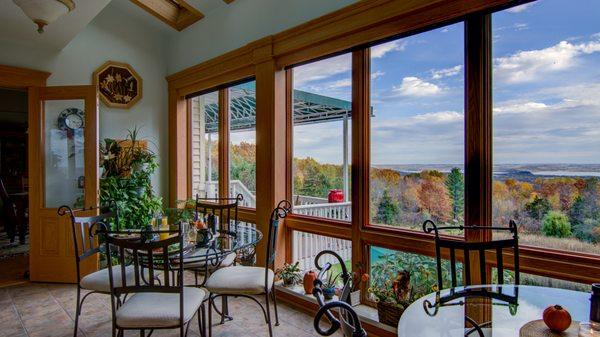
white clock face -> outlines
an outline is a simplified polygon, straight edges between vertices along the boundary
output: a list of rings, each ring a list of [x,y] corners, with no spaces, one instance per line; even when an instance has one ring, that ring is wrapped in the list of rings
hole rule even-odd
[[[74,113],[67,115],[65,119],[65,123],[67,127],[73,130],[78,129],[82,127],[84,123],[82,116],[79,115],[75,113]]]

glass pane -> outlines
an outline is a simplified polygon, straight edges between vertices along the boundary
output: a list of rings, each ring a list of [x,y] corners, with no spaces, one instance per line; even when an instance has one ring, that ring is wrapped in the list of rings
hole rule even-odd
[[[563,280],[544,276],[529,274],[521,272],[520,275],[520,285],[526,285],[539,286],[572,290],[586,292],[591,292],[591,285],[587,284]],[[504,270],[504,279],[506,284],[514,284],[514,272],[511,270]],[[492,284],[498,284],[498,270],[494,266],[492,269]]]
[[[492,205],[495,225],[506,225],[511,218],[519,224],[519,243],[562,250],[600,254],[600,121],[600,66],[600,27],[597,14],[600,10],[600,2],[579,0],[570,2],[567,7],[563,1],[548,0],[515,7],[493,14],[493,140],[494,176]]]
[[[232,198],[241,193],[243,197],[242,206],[256,208],[256,94],[256,84],[254,80],[250,82],[238,85],[229,88],[230,122],[230,186],[229,194]]]
[[[345,54],[293,68],[294,93],[293,112],[293,193],[294,213],[345,221],[351,221],[351,193],[350,189],[351,163],[351,93],[352,89],[351,72],[351,54]]]
[[[463,22],[382,44],[371,48],[371,102],[373,110],[371,124],[370,223],[408,228],[420,231],[423,220],[430,219],[437,223],[463,223],[464,197],[464,74],[464,37]]]
[[[401,305],[408,305],[421,297],[438,290],[437,285],[436,259],[433,257],[383,248],[382,247],[370,246],[370,295],[373,300],[394,300]],[[448,260],[442,260],[442,274],[444,288],[451,288],[450,265]],[[462,283],[462,263],[456,263],[457,281],[459,287]],[[396,280],[400,286],[395,291],[393,285]]]
[[[84,150],[84,116],[85,100],[50,100],[43,103],[44,113],[45,164],[44,180],[45,190],[44,207],[49,208],[57,208],[63,205],[67,205],[76,208],[84,208],[84,169],[85,165]]]
[[[292,240],[292,262],[299,262],[299,268],[304,271],[315,269],[314,261],[317,254],[324,250],[332,250],[341,256],[350,272],[352,268],[351,256],[352,258],[352,241],[320,235],[298,231],[293,231]],[[321,264],[328,262],[333,264],[334,275],[342,271],[336,259],[328,255],[319,260]]]
[[[201,197],[218,197],[218,169],[219,155],[218,151],[219,125],[219,106],[218,91],[217,91],[198,96],[191,99],[192,131],[192,196],[197,194]]]

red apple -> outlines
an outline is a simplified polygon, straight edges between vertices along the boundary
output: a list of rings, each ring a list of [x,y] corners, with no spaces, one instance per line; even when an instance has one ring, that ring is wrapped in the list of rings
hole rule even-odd
[[[556,332],[560,332],[564,331],[570,327],[572,320],[569,312],[559,305],[555,305],[549,307],[544,310],[543,315],[543,320],[550,330]]]

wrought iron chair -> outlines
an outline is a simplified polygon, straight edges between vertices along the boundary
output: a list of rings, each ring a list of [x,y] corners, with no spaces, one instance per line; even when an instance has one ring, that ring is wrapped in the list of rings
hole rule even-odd
[[[518,304],[518,287],[514,288],[514,294],[505,294],[501,286],[505,284],[503,250],[512,248],[514,261],[514,285],[520,285],[518,235],[517,224],[511,219],[508,227],[484,226],[473,226],[467,229],[472,230],[507,231],[512,234],[512,238],[480,242],[468,242],[455,240],[439,236],[442,230],[465,230],[465,226],[437,226],[432,220],[426,220],[423,224],[423,232],[435,234],[435,242],[438,291],[436,297],[435,303],[426,300],[423,304],[426,312],[431,316],[435,316],[441,306],[464,305],[464,301],[456,299],[476,297],[495,299],[504,303],[494,303],[494,305],[508,306],[511,313],[515,312]],[[463,253],[463,275],[464,283],[467,287],[472,285],[471,258],[471,252],[476,252],[478,256],[479,273],[482,280],[488,280],[488,266],[486,262],[486,252],[491,251],[495,252],[497,272],[498,291],[490,291],[485,288],[458,288],[457,273],[457,250]],[[451,288],[448,294],[441,296],[439,290],[443,289],[443,274],[441,249],[449,249],[450,265]],[[482,328],[491,325],[491,322],[478,323],[466,314],[464,319],[473,326],[465,331],[465,336],[469,336],[476,331],[480,337],[484,336]]]
[[[519,259],[518,236],[517,226],[515,222],[511,220],[508,227],[482,226],[474,226],[468,227],[468,230],[472,230],[507,231],[512,234],[513,238],[480,242],[466,242],[443,237],[439,236],[441,230],[465,230],[465,226],[444,226],[438,227],[432,220],[426,220],[423,224],[423,228],[424,232],[429,233],[434,232],[437,268],[437,277],[438,289],[443,289],[442,262],[441,249],[445,248],[449,250],[450,258],[450,264],[451,282],[452,288],[457,287],[457,265],[456,250],[461,251],[463,255],[463,278],[466,286],[472,285],[472,277],[470,261],[470,252],[477,252],[479,259],[479,270],[482,280],[487,280],[487,266],[485,256],[487,251],[495,251],[496,263],[498,273],[498,284],[504,284],[504,270],[503,249],[512,247],[514,259],[514,273],[515,277],[514,281],[517,286],[520,282],[519,269]]]
[[[291,204],[286,200],[282,200],[271,213],[266,256],[265,267],[237,266],[224,267],[217,270],[210,275],[205,286],[210,293],[209,298],[209,311],[208,313],[209,337],[212,336],[212,309],[215,299],[221,297],[222,299],[228,296],[243,297],[250,299],[257,303],[261,308],[269,328],[269,336],[273,336],[270,308],[269,297],[272,297],[274,304],[276,322],[275,325],[279,325],[275,290],[274,285],[274,272],[273,270],[276,252],[277,233],[281,219],[285,218],[291,209]],[[264,295],[266,302],[266,311],[263,305],[252,295]],[[222,317],[226,313],[222,312]]]
[[[77,283],[76,309],[75,316],[74,336],[77,336],[79,319],[85,299],[90,295],[96,293],[110,295],[109,271],[105,268],[84,276],[81,275],[81,262],[86,259],[91,257],[100,252],[100,247],[95,238],[95,234],[93,228],[97,226],[104,226],[108,227],[111,222],[118,225],[118,216],[116,211],[108,211],[95,216],[76,216],[75,213],[86,212],[91,212],[99,208],[94,208],[75,210],[65,205],[58,209],[58,216],[68,216],[71,222],[71,226],[76,267]],[[134,271],[130,268],[125,268],[125,275],[127,279],[131,279]],[[81,298],[81,294],[82,290],[90,291]]]
[[[125,330],[139,330],[141,336],[145,336],[145,331],[150,330],[149,336],[154,330],[178,328],[180,337],[186,336],[192,319],[197,314],[200,334],[205,337],[204,310],[203,301],[206,295],[205,291],[196,287],[185,287],[183,280],[183,264],[178,264],[177,277],[171,278],[170,273],[173,269],[174,261],[182,261],[185,249],[181,226],[177,230],[159,231],[146,231],[134,238],[117,236],[125,233],[129,234],[132,232],[113,232],[103,231],[105,239],[107,257],[112,255],[113,249],[119,264],[113,266],[112,259],[108,259],[109,281],[110,279],[113,336],[123,337]],[[134,273],[133,279],[128,279],[122,275],[127,275],[125,264],[126,260],[131,261]],[[171,236],[167,239],[154,241],[153,235],[167,232]],[[163,282],[158,282],[156,277],[162,274]],[[120,299],[132,295],[121,304]],[[148,283],[143,277],[148,274]]]
[[[241,201],[243,201],[243,197],[240,193],[234,198],[200,198],[197,193],[195,207],[195,218],[198,219],[201,215],[205,220],[212,233],[220,232],[226,234],[236,233],[239,222],[238,217],[238,208]],[[234,252],[224,256],[216,263],[213,261],[201,261],[184,264],[184,269],[193,271],[194,273],[196,286],[204,286],[210,273],[219,268],[227,267],[233,265],[237,257]],[[198,279],[201,274],[204,280],[199,284]],[[230,227],[233,222],[233,228]]]
[[[349,303],[349,295],[352,288],[352,280],[351,276],[348,272],[344,261],[336,252],[325,250],[319,253],[315,258],[315,265],[319,271],[317,279],[315,279],[313,293],[320,308],[317,312],[314,319],[314,328],[321,336],[330,336],[340,329],[345,337],[366,337],[367,335],[361,324],[357,314]],[[343,283],[343,287],[340,295],[339,300],[326,302],[323,295],[323,279],[332,266],[332,263],[328,262],[321,266],[319,260],[323,255],[331,255],[338,261],[342,269],[341,275]],[[320,323],[325,314],[330,323],[330,327],[325,330],[321,328]],[[332,309],[337,309],[338,313],[338,318],[333,314]]]

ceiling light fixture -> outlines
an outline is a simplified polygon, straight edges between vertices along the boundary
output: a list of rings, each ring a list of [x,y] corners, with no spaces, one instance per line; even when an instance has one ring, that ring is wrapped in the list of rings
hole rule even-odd
[[[53,22],[61,16],[71,11],[75,8],[75,3],[71,0],[13,0],[16,5],[20,7],[25,14],[38,26],[38,32],[43,34],[45,26]]]

